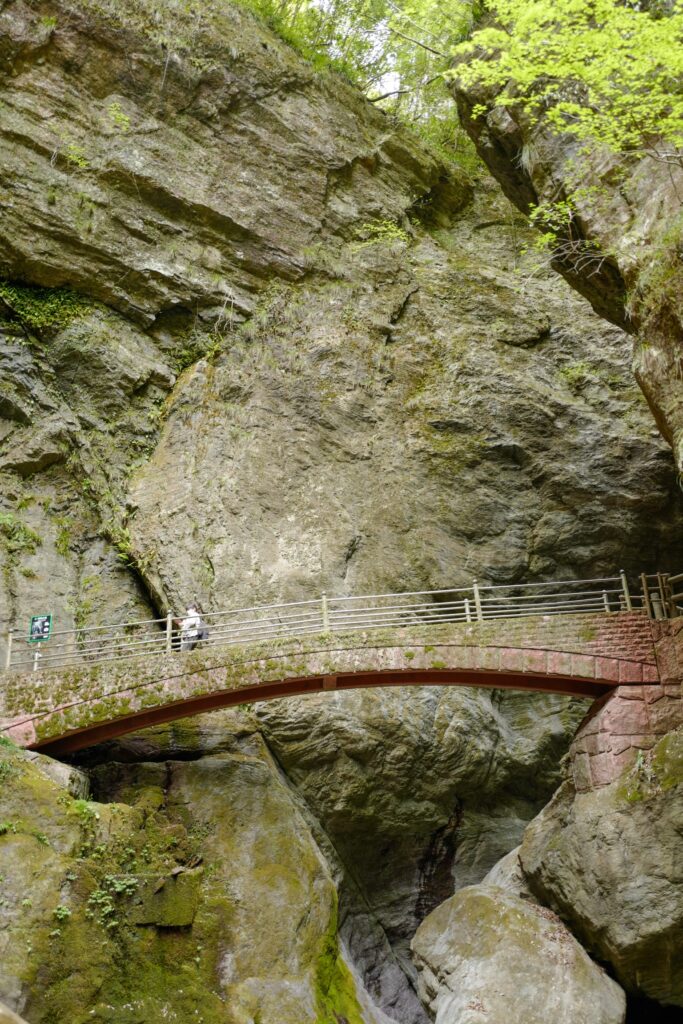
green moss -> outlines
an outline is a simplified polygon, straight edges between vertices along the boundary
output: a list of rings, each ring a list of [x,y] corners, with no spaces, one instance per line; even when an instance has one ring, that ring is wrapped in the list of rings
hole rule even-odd
[[[0,512],[0,536],[7,551],[11,554],[35,554],[37,549],[42,543],[41,537],[14,515],[8,512]]]
[[[683,783],[683,733],[680,729],[668,734],[656,744],[652,752],[651,761],[652,767],[659,781],[659,785],[663,791],[669,790]]]
[[[63,557],[68,557],[71,543],[71,539],[70,520],[66,517],[55,517],[55,523],[57,527],[57,534],[55,544],[57,552]]]
[[[93,306],[87,301],[68,289],[60,288],[54,289],[23,286],[6,281],[0,281],[0,297],[15,314],[25,327],[37,331],[51,328],[60,329],[65,327],[74,320],[85,315]]]
[[[336,894],[328,928],[323,940],[322,948],[316,964],[315,985],[317,1024],[363,1024],[364,1018],[357,998],[354,980],[340,953],[337,930],[338,925],[337,912]]]

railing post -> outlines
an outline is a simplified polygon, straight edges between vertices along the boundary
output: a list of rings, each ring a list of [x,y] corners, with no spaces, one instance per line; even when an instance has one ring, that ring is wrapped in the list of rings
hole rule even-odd
[[[464,607],[466,622],[471,623],[472,619],[470,603],[469,599],[465,598],[464,601]]]
[[[329,632],[330,627],[329,620],[329,613],[327,596],[324,591],[321,598],[321,608],[323,632]]]
[[[632,602],[628,582],[626,576],[625,571],[621,569],[620,575],[625,606],[627,611],[632,611]]]
[[[657,573],[657,579],[664,615],[663,613],[662,618],[666,618],[670,617],[670,605],[665,582],[668,574]]]
[[[168,611],[166,619],[166,643],[165,645],[167,654],[172,652],[172,631],[173,619],[172,612]]]
[[[5,665],[5,669],[9,670],[11,666],[12,649],[13,641],[13,629],[9,628],[7,636],[7,645]]]
[[[484,620],[482,608],[479,588],[477,580],[473,580],[473,590],[477,621],[481,622]]]
[[[643,602],[649,618],[654,619],[655,617],[650,596],[648,583],[646,574],[642,573],[640,577],[643,596]]]
[[[611,610],[608,596],[606,591],[603,589],[602,593],[604,609],[607,614],[611,614]]]

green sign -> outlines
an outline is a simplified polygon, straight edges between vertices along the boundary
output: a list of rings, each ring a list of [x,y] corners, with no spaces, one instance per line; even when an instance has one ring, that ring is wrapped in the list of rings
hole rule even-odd
[[[28,642],[32,643],[44,641],[48,640],[50,636],[52,627],[52,614],[46,614],[44,615],[36,615],[31,618],[29,630]]]

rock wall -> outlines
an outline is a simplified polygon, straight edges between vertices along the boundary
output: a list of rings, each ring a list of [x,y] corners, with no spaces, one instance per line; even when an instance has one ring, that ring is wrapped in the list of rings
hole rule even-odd
[[[540,1020],[549,1005],[558,1021],[594,1020],[646,1022],[679,1020],[683,998],[683,960],[680,953],[683,889],[679,861],[682,797],[683,734],[680,727],[668,733],[606,786],[578,793],[572,781],[565,781],[547,807],[526,828],[521,846],[501,861],[481,883],[461,890],[425,919],[412,940],[420,991],[439,1024],[504,1024],[513,1005],[520,1020]],[[606,967],[629,997],[599,968]],[[558,988],[566,999],[555,1005]],[[586,949],[598,962],[591,964]]]
[[[96,802],[84,800],[83,774],[8,746],[0,746],[0,865],[6,901],[0,909],[0,995],[33,1024],[85,1020],[152,1023],[192,1019],[198,1006],[205,1021],[336,1024],[335,1012],[354,1024],[426,1024],[407,947],[420,920],[457,887],[479,880],[500,856],[519,843],[526,823],[538,812],[560,781],[559,761],[584,710],[584,702],[479,691],[404,689],[306,698],[216,714],[166,726],[91,751],[85,760]]]
[[[220,4],[186,17],[163,5],[11,1],[0,11],[1,197],[6,228],[0,241],[2,394],[0,416],[2,630],[49,606],[59,628],[144,616],[197,598],[210,608],[334,593],[443,587],[479,578],[500,581],[673,568],[680,550],[681,504],[669,456],[629,378],[627,341],[552,279],[529,277],[525,227],[491,185],[473,190],[343,83],[314,71],[246,12]]]
[[[599,314],[634,335],[633,369],[661,430],[672,447],[679,475],[683,472],[683,401],[680,383],[683,378],[683,332],[681,318],[683,279],[679,255],[682,226],[681,211],[682,165],[653,139],[647,156],[634,153],[616,156],[603,147],[589,147],[571,136],[553,133],[542,117],[532,121],[518,105],[498,105],[495,92],[463,88],[455,84],[454,93],[463,124],[481,156],[509,198],[525,215],[536,205],[568,203],[574,212],[567,232],[561,231],[551,264],[580,293],[586,296]]]
[[[628,373],[628,339],[553,278],[531,274],[525,225],[489,181],[474,189],[340,81],[316,72],[246,12],[223,3],[190,8],[144,0],[6,0],[0,6],[0,368],[0,631],[49,609],[59,628],[147,617],[197,598],[206,610],[331,593],[436,588],[482,579],[499,582],[680,567],[682,513],[673,464]],[[395,692],[289,702],[143,736],[100,753],[95,804],[44,775],[38,764],[7,748],[0,753],[0,846],[7,897],[0,910],[0,996],[33,1024],[178,1021],[347,1024],[423,1024],[407,947],[415,926],[458,885],[475,882],[512,846],[560,780],[557,766],[584,708],[522,695]]]

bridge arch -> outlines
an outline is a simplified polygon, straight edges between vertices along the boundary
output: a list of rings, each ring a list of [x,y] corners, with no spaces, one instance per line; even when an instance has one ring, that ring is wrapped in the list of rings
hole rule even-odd
[[[598,698],[617,688],[659,683],[650,619],[640,612],[606,615],[546,616],[489,623],[457,623],[317,635],[221,649],[212,648],[125,663],[72,667],[57,671],[5,677],[0,706],[0,731],[22,745],[58,756],[156,724],[237,704],[324,691],[336,691],[367,686],[454,685],[508,688]]]

